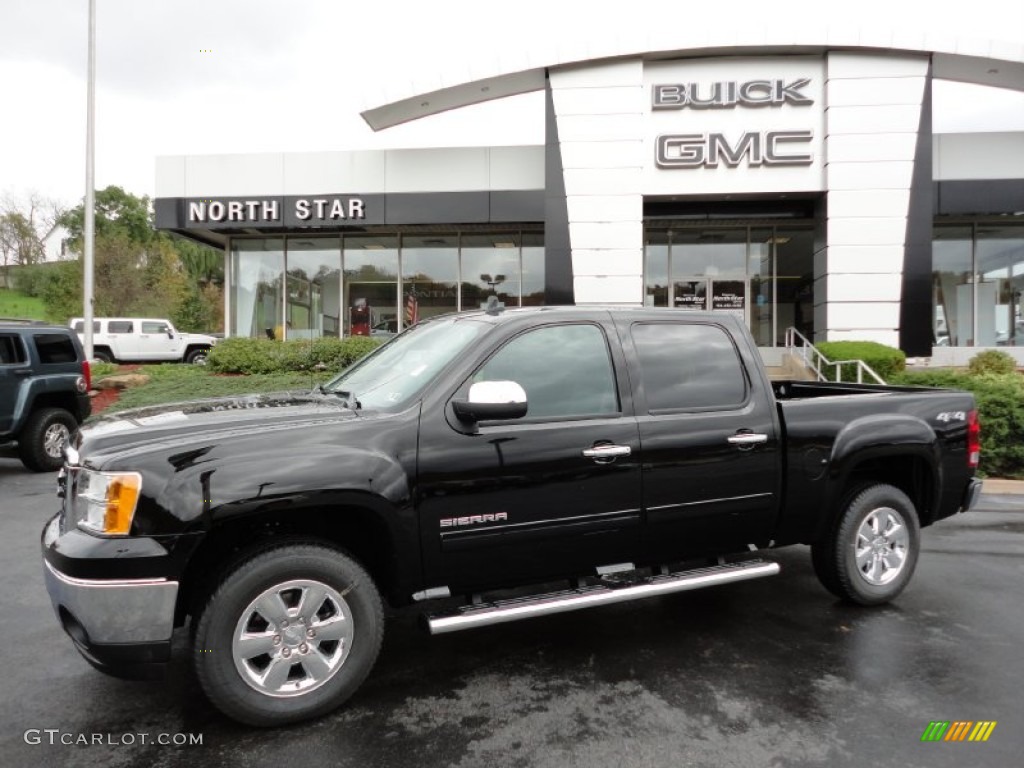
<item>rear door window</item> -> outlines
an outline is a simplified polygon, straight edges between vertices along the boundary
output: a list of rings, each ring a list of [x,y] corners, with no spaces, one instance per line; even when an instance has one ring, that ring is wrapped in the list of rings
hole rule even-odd
[[[15,334],[0,334],[0,365],[12,365],[26,362],[25,350],[19,335]]]
[[[130,321],[109,321],[108,326],[108,333],[113,334],[128,334],[133,333],[133,323]]]
[[[41,363],[46,364],[70,363],[77,362],[78,356],[75,347],[69,336],[62,334],[34,334],[33,338],[37,353]]]
[[[737,350],[729,334],[721,326],[705,324],[662,323],[645,323],[632,325],[631,334],[640,364],[643,389],[649,412],[654,413],[693,410],[725,410],[742,406],[748,398],[747,378]]]

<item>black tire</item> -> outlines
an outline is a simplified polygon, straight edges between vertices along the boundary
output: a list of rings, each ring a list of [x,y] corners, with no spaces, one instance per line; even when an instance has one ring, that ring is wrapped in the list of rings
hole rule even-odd
[[[902,592],[912,577],[920,551],[920,528],[917,512],[912,501],[899,489],[887,484],[876,484],[862,488],[847,498],[840,516],[831,532],[812,546],[812,561],[817,576],[826,589],[846,601],[862,605],[877,605],[889,602]]]
[[[70,412],[62,408],[42,408],[30,414],[18,438],[18,449],[20,458],[25,467],[35,472],[57,471],[64,463],[63,447],[78,426],[78,422]]]
[[[210,351],[209,348],[198,348],[189,351],[186,356],[186,363],[201,365],[205,365]]]
[[[244,724],[262,727],[279,726],[321,716],[341,705],[359,688],[373,667],[383,640],[384,619],[381,598],[370,576],[357,562],[337,550],[314,544],[290,544],[259,552],[230,571],[208,599],[200,616],[194,639],[194,664],[200,684],[212,703],[225,715]],[[281,621],[271,622],[256,605],[264,595],[265,605],[282,606]],[[323,599],[312,598],[313,610],[302,604],[306,596],[325,586]],[[242,636],[259,645],[245,650],[240,646]],[[343,631],[347,633],[339,639],[321,639]],[[270,681],[277,670],[276,682]]]
[[[109,351],[103,350],[94,350],[93,354],[93,358],[98,361],[102,363],[110,363],[114,362],[113,356]]]

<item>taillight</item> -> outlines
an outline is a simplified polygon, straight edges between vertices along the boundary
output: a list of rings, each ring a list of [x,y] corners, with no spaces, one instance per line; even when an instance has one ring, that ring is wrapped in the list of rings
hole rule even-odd
[[[977,468],[979,464],[981,447],[980,435],[981,429],[977,410],[971,410],[968,415],[967,436],[967,448],[968,466],[972,468]]]
[[[88,392],[91,388],[91,371],[90,364],[88,360],[83,360],[82,365],[82,375],[85,381],[85,391]]]

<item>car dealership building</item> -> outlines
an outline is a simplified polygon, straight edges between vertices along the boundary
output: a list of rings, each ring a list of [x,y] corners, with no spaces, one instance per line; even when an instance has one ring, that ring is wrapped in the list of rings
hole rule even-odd
[[[998,347],[1024,358],[1024,133],[933,134],[931,120],[931,81],[945,79],[1024,90],[1024,47],[878,33],[877,41],[860,29],[847,40],[839,33],[744,41],[740,35],[681,48],[648,39],[648,51],[610,42],[607,49],[536,66],[515,66],[369,109],[362,115],[375,130],[495,98],[535,91],[546,93],[546,142],[537,146],[441,148],[158,158],[156,226],[223,248],[226,256],[226,329],[229,334],[303,338],[327,335],[387,333],[437,313],[475,308],[496,294],[506,306],[567,303],[663,306],[726,312],[742,317],[764,350],[782,345],[789,326],[813,340],[872,339],[944,362],[963,362],[980,347]]]

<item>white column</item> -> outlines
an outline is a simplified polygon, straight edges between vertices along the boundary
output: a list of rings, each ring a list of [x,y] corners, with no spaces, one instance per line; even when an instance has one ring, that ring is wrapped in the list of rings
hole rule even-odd
[[[643,304],[643,198],[640,190],[643,168],[643,118],[645,111],[642,62],[638,60],[576,69],[552,70],[549,75],[556,118],[565,184],[576,304]]]
[[[816,260],[815,314],[818,339],[832,340],[873,340],[898,347],[901,289],[909,203],[922,102],[927,84],[928,58],[832,52],[827,55],[825,137],[827,199],[826,245],[824,257]]]

